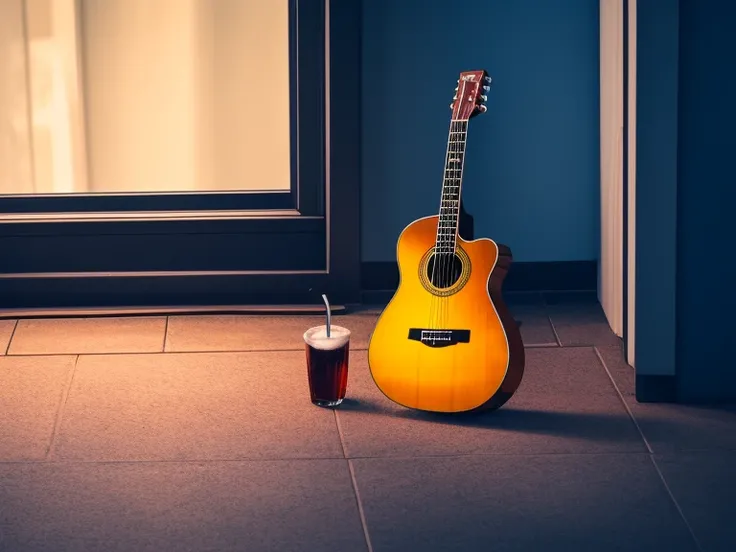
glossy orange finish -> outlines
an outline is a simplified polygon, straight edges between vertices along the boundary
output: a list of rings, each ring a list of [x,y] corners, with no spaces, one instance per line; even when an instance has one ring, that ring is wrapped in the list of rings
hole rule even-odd
[[[416,220],[404,230],[398,239],[397,256],[401,279],[396,293],[379,318],[369,344],[368,357],[371,374],[378,387],[388,398],[404,406],[416,409],[441,412],[456,412],[472,410],[485,405],[501,388],[510,365],[510,349],[503,323],[489,293],[489,279],[499,257],[499,246],[489,239],[466,241],[458,237],[457,246],[465,251],[470,261],[470,272],[466,283],[455,293],[446,297],[438,297],[426,289],[420,278],[420,267],[423,257],[435,244],[438,216]],[[408,328],[470,329],[470,342],[439,348],[432,348],[408,338]]]

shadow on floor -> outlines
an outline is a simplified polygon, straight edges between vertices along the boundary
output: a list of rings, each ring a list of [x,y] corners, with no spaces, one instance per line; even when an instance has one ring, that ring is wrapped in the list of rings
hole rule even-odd
[[[358,412],[405,419],[432,424],[527,433],[582,439],[610,441],[612,438],[629,439],[628,435],[620,432],[622,419],[630,419],[626,414],[607,414],[587,412],[563,412],[548,410],[536,410],[522,409],[506,406],[498,410],[482,412],[468,412],[449,414],[408,409],[396,410],[388,410],[377,402],[361,399],[346,398],[338,408],[339,412]],[[665,419],[649,419],[648,424],[657,426],[657,431],[668,431],[668,425],[673,430],[682,428],[682,422],[675,423]]]

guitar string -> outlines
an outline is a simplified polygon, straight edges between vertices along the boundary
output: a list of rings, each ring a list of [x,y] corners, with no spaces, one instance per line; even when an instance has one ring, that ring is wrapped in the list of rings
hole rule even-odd
[[[457,188],[454,192],[453,199],[453,226],[452,237],[453,241],[451,271],[449,276],[451,284],[456,275],[455,270],[456,252],[458,247],[459,227],[461,189],[464,166],[465,151],[467,138],[468,120],[463,120],[460,124],[460,140],[457,146],[457,154],[458,164],[455,170],[455,184]],[[462,266],[460,266],[458,277],[462,274]],[[448,302],[447,314],[449,318],[449,313],[450,303]]]
[[[458,127],[463,123],[453,116],[450,125],[450,133],[448,139],[448,152],[445,165],[446,172],[443,176],[443,191],[441,199],[440,214],[438,218],[438,228],[435,252],[435,265],[440,264],[438,283],[440,288],[449,288],[448,277],[448,270],[451,270],[454,263],[454,246],[452,253],[448,253],[448,244],[443,241],[447,238],[444,224],[447,217],[447,210],[444,205],[445,199],[445,190],[447,190],[449,198],[449,208],[454,210],[453,187],[455,183],[454,175],[455,171],[454,167],[457,157],[458,142],[456,138]],[[438,329],[443,328],[449,317],[449,299],[438,295],[436,300],[439,304],[437,322]],[[466,81],[462,81],[455,101],[460,103],[460,108],[465,98]],[[447,171],[451,171],[452,176],[448,185]],[[456,104],[453,108],[453,115],[455,111],[460,112]]]
[[[462,175],[462,161],[464,157],[463,147],[465,138],[465,120],[458,120],[453,124],[452,157],[452,163],[449,192],[446,200],[449,204],[443,222],[444,233],[446,242],[442,256],[445,261],[442,279],[442,288],[448,288],[454,283],[456,258],[457,238],[457,226],[459,222],[459,199],[460,179]],[[443,306],[440,322],[444,328],[449,322],[451,302],[449,296],[442,299]],[[449,230],[449,222],[453,223],[452,233]],[[452,248],[449,247],[449,240],[452,240]]]
[[[454,121],[451,126],[451,157],[448,164],[449,175],[447,193],[443,206],[444,210],[442,219],[443,237],[442,257],[445,265],[442,276],[442,287],[447,288],[451,287],[455,261],[455,235],[450,233],[449,223],[459,217],[459,210],[457,188],[459,175],[457,170],[461,153],[461,145],[463,141],[462,128],[464,124],[460,121]],[[447,296],[440,299],[443,305],[441,311],[440,324],[443,329],[449,329],[451,298]],[[451,373],[450,390],[454,389],[454,381],[455,351],[453,347],[451,355]],[[458,95],[459,101],[465,101],[465,81],[463,81],[462,93]],[[453,248],[449,247],[449,239],[453,240]],[[452,395],[449,403],[452,405]]]
[[[442,218],[445,186],[448,163],[450,156],[452,141],[452,134],[454,119],[455,106],[453,106],[453,111],[451,115],[450,132],[448,135],[448,140],[444,167],[445,171],[443,175],[440,206],[435,244],[433,254],[430,258],[432,259],[432,269],[430,277],[430,285],[433,287],[440,287],[441,269],[441,256],[438,250],[441,250],[440,233],[441,226],[440,222]],[[439,329],[439,310],[441,305],[440,298],[436,293],[433,293],[430,302],[428,330]]]
[[[442,287],[445,288],[449,287],[449,282],[448,273],[451,268],[453,261],[453,256],[449,251],[449,242],[450,238],[449,231],[449,223],[452,218],[454,211],[454,200],[455,170],[457,159],[457,149],[458,145],[457,140],[458,136],[457,134],[459,123],[455,122],[453,125],[452,156],[450,162],[450,173],[448,185],[448,192],[447,196],[449,200],[445,210],[443,225],[443,252],[442,257],[444,261],[443,280]],[[442,299],[443,305],[441,321],[442,326],[445,326],[447,315],[447,310],[449,302],[447,296]],[[461,102],[465,98],[461,96],[460,98]]]
[[[462,124],[457,121],[454,125],[452,152],[453,150],[449,192],[449,203],[447,212],[445,217],[444,226],[445,241],[448,242],[443,255],[445,261],[444,278],[443,287],[446,288],[450,286],[450,274],[454,260],[454,254],[450,252],[449,243],[450,238],[449,223],[454,215],[455,204],[454,203],[455,196],[457,156],[458,156],[458,127]],[[442,322],[444,328],[448,317],[449,298],[445,297],[443,303],[444,303]],[[464,101],[464,95],[460,98]]]
[[[453,107],[448,137],[447,153],[443,172],[442,187],[440,207],[438,215],[434,260],[433,266],[436,270],[436,278],[432,277],[433,285],[440,289],[444,286],[444,275],[443,271],[444,267],[444,241],[443,220],[445,216],[445,210],[446,192],[449,190],[448,185],[448,172],[451,161],[453,146],[454,115],[455,107]],[[440,329],[442,322],[442,312],[443,302],[440,293],[435,293],[432,298],[432,302],[435,306],[435,316],[432,317],[432,329]]]
[[[442,262],[441,287],[445,288],[449,287],[448,271],[453,262],[452,256],[449,252],[449,240],[448,223],[450,222],[454,208],[454,203],[455,169],[457,157],[457,137],[458,121],[452,122],[451,147],[451,154],[448,165],[449,177],[446,173],[447,179],[447,191],[443,213],[441,220],[442,230],[442,239],[441,256]],[[440,321],[440,325],[444,328],[447,316],[448,301],[446,297],[441,297]],[[461,94],[458,101],[463,101],[464,95]]]

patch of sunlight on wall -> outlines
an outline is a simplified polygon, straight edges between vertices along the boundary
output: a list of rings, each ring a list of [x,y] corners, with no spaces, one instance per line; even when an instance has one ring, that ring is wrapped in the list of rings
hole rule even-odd
[[[36,193],[187,192],[227,190],[289,190],[290,184],[289,71],[288,0],[1,0],[0,5],[0,55],[9,60],[0,70],[0,194]]]
[[[33,193],[33,163],[31,153],[31,134],[29,116],[30,111],[27,87],[27,73],[22,0],[0,0],[0,77],[0,194],[24,194]]]

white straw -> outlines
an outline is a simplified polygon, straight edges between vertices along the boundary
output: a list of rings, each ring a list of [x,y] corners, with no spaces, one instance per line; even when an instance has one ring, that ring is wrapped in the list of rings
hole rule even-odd
[[[327,298],[325,294],[322,294],[322,299],[325,304],[326,308],[326,334],[329,339],[331,330],[331,311],[329,303]]]

